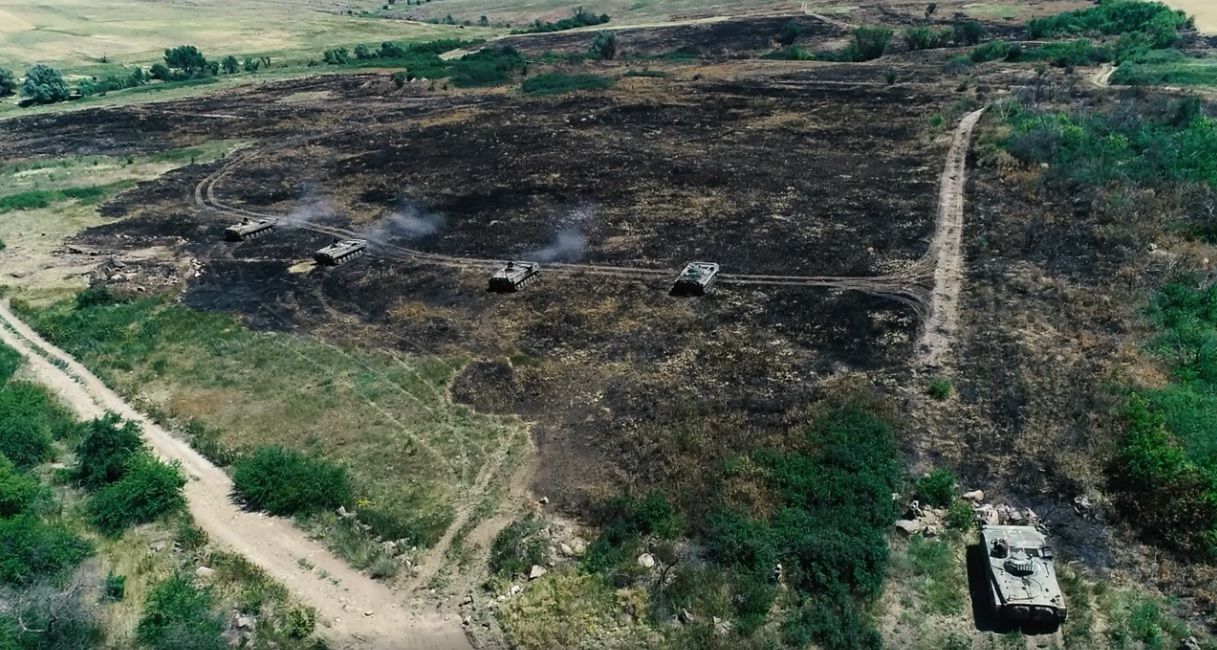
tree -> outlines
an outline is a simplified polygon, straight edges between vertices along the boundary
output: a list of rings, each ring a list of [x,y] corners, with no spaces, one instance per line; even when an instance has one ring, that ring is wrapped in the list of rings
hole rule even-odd
[[[879,58],[884,54],[893,34],[893,30],[885,27],[859,27],[853,31],[852,58],[856,61],[867,61]]]
[[[134,87],[141,86],[147,83],[148,79],[147,75],[141,67],[137,66],[133,70],[129,78],[129,86]]]
[[[983,25],[976,21],[965,21],[963,22],[955,23],[953,27],[954,31],[954,38],[957,45],[977,45],[983,37],[985,31]]]
[[[478,25],[484,27],[489,26],[489,21],[487,15],[481,15],[478,21]]]
[[[936,2],[932,2],[927,4],[924,11],[925,20],[929,21],[932,16],[936,13],[938,6]]]
[[[344,47],[329,49],[324,52],[323,59],[324,62],[331,65],[337,65],[346,64],[349,60],[349,53],[348,49]]]
[[[17,87],[17,81],[13,72],[6,68],[0,67],[0,97],[6,97],[14,94]]]
[[[397,88],[399,89],[403,88],[405,84],[408,79],[408,74],[404,71],[399,71],[392,74],[391,79]]]
[[[354,47],[354,54],[357,60],[367,60],[376,58],[377,55],[368,45],[360,43]]]
[[[601,31],[595,37],[590,48],[591,54],[601,60],[611,60],[616,58],[617,52],[616,34],[610,31]]]
[[[36,103],[47,104],[67,100],[70,96],[70,91],[58,70],[38,63],[26,71],[26,78],[22,87],[22,94]]]
[[[172,70],[179,71],[182,77],[189,78],[206,75],[210,68],[207,60],[198,48],[192,45],[184,45],[165,50],[164,59],[166,65]]]
[[[234,74],[239,70],[240,64],[236,57],[232,55],[227,55],[222,61],[221,65],[226,74]]]
[[[37,480],[19,472],[6,457],[0,454],[0,518],[15,516],[27,510],[41,491],[40,485]]]
[[[164,81],[168,81],[172,78],[172,74],[169,68],[164,64],[159,62],[152,65],[149,71],[149,76],[153,79]]]
[[[260,61],[251,57],[246,57],[243,62],[242,66],[245,72],[249,72],[250,73],[255,72],[259,69],[260,65]]]

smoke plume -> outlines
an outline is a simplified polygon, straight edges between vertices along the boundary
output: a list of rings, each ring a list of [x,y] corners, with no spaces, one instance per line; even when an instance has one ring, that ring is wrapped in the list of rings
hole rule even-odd
[[[395,211],[384,221],[365,234],[369,240],[384,243],[391,238],[411,240],[434,234],[441,230],[444,226],[446,221],[443,215],[428,210],[417,201],[403,201]]]
[[[584,256],[586,247],[587,239],[585,235],[585,229],[595,216],[595,207],[590,204],[584,204],[566,213],[559,221],[565,226],[559,230],[551,244],[543,248],[527,254],[528,259],[543,262],[566,261],[578,261]]]

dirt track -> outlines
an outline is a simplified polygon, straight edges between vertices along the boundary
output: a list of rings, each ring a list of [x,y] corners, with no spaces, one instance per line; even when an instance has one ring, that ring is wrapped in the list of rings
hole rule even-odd
[[[191,515],[212,539],[239,552],[283,583],[297,597],[316,608],[323,622],[317,633],[339,648],[429,649],[471,648],[458,623],[446,621],[432,609],[404,608],[393,591],[356,571],[284,519],[243,511],[228,498],[233,486],[228,476],[184,443],[134,409],[74,359],[43,340],[12,313],[6,300],[0,303],[0,339],[26,357],[35,377],[58,394],[84,418],[94,418],[109,410],[140,424],[147,442],[160,458],[179,462],[187,478],[186,495]],[[306,560],[313,569],[302,568],[300,560]]]
[[[959,324],[959,302],[963,279],[963,263],[961,244],[964,213],[964,189],[966,184],[967,156],[973,130],[984,112],[983,108],[965,116],[957,128],[942,176],[940,187],[939,212],[935,233],[927,257],[934,259],[934,285],[919,344],[924,365],[928,367],[941,366]]]

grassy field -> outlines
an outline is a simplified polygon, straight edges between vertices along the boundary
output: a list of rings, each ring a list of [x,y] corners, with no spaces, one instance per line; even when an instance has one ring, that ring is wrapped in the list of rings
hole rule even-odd
[[[1121,65],[1111,79],[1112,84],[1127,85],[1152,85],[1217,87],[1217,58],[1179,58],[1171,60],[1153,61],[1139,64],[1129,63]]]
[[[165,0],[152,3],[127,0],[96,2],[89,0],[62,0],[51,4],[32,0],[0,0],[0,65],[18,70],[37,62],[48,63],[78,74],[89,74],[98,65],[107,62],[150,64],[160,59],[165,48],[187,43],[196,45],[209,57],[261,55],[290,60],[319,58],[325,48],[362,42],[377,43],[387,40],[413,41],[455,37],[472,38],[489,36],[494,30],[415,23],[343,14],[338,6],[298,0],[244,3],[231,0],[212,0],[200,3],[177,0]]]
[[[320,454],[347,466],[355,482],[358,509],[388,538],[406,538],[420,546],[432,546],[453,520],[459,505],[469,497],[465,492],[502,449],[523,440],[523,429],[448,403],[444,388],[464,361],[455,359],[404,357],[376,351],[338,348],[308,337],[247,331],[227,315],[205,314],[156,298],[136,302],[80,308],[68,301],[28,314],[37,328],[159,419],[185,426],[212,456],[275,443]]]

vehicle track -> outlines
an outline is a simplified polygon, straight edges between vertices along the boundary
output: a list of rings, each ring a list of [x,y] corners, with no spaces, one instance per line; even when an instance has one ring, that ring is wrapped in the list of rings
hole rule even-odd
[[[72,357],[48,343],[12,313],[7,299],[0,301],[0,340],[24,355],[35,377],[59,394],[82,418],[94,418],[109,410],[141,425],[145,439],[159,458],[178,462],[187,478],[185,493],[192,517],[211,539],[240,553],[286,586],[293,595],[316,609],[323,623],[317,632],[335,647],[386,649],[471,649],[459,623],[446,621],[434,608],[403,606],[394,590],[355,570],[287,520],[241,509],[229,497],[233,489],[230,477],[188,445],[137,411]]]

